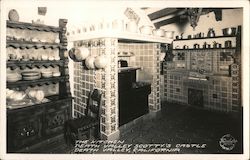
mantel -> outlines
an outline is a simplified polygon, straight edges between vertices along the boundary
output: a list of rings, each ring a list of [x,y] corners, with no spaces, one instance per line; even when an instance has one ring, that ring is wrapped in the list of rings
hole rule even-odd
[[[168,44],[172,43],[173,39],[169,39],[169,38],[155,36],[151,35],[147,35],[138,33],[125,32],[109,31],[95,31],[91,32],[82,34],[81,33],[72,35],[68,35],[68,40],[72,42],[75,41],[83,40],[87,40],[101,38],[105,38],[109,37],[112,38],[117,38],[119,42],[130,43],[161,43]]]

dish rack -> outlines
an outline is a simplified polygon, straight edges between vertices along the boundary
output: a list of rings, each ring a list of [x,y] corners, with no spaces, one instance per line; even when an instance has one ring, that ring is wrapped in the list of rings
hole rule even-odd
[[[7,82],[7,88],[19,91],[23,91],[28,88],[37,87],[47,87],[51,84],[58,84],[58,91],[55,95],[45,96],[43,103],[36,103],[29,105],[21,104],[24,106],[22,107],[7,108],[7,153],[14,152],[14,153],[25,152],[33,153],[42,149],[51,142],[63,137],[64,123],[67,120],[71,117],[72,98],[70,91],[68,69],[68,58],[64,54],[67,49],[66,27],[67,21],[66,19],[59,19],[59,27],[21,22],[7,21],[7,28],[6,32],[7,38],[6,44],[7,64],[7,71],[17,70],[20,72],[24,72],[28,70],[34,71],[38,71],[42,69],[56,68],[58,73],[56,76],[36,78],[23,79],[13,82]],[[46,57],[42,55],[47,54]]]

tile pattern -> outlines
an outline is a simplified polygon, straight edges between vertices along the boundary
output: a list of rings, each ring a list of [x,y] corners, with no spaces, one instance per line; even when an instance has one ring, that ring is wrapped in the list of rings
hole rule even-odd
[[[109,38],[105,38],[101,39],[94,39],[90,41],[80,41],[74,42],[74,46],[80,46],[84,45],[84,46],[89,48],[91,56],[96,56],[105,55],[107,58],[107,65],[105,69],[93,70],[88,70],[82,62],[76,62],[74,68],[74,96],[75,94],[74,109],[75,117],[77,117],[84,114],[86,108],[89,92],[95,88],[101,91],[103,96],[102,106],[101,111],[101,132],[104,137],[106,137],[112,133],[118,130],[118,99],[117,101],[118,93],[118,87],[117,80],[118,82],[117,59],[117,46],[118,42],[117,39]]]
[[[133,127],[129,129],[122,133],[120,139],[125,141],[125,143],[132,144],[142,143],[146,144],[153,143],[169,143],[173,145],[180,143],[190,143],[207,144],[206,149],[197,149],[183,148],[177,153],[185,154],[189,153],[195,154],[228,153],[243,153],[242,146],[243,142],[242,137],[242,113],[225,113],[206,110],[202,110],[197,108],[182,105],[163,102],[161,111],[157,114],[155,118],[148,119],[144,120]],[[226,134],[231,134],[237,141],[235,148],[231,151],[227,151],[222,149],[219,144],[219,139]]]
[[[235,111],[239,110],[240,104],[240,75],[239,66],[233,63],[233,59],[232,56],[236,49],[217,49],[215,50],[204,50],[200,51],[196,50],[174,50],[173,52],[175,56],[172,62],[164,62],[164,95],[167,100],[171,102],[177,102],[179,103],[188,104],[188,89],[195,89],[203,91],[203,99],[204,107],[217,110],[224,111]],[[190,71],[196,72],[200,69],[204,69],[206,73],[208,73],[209,77],[208,81],[192,80],[188,78]],[[180,53],[186,54],[184,59]]]
[[[156,111],[160,110],[160,59],[159,61],[160,55],[160,44],[154,43],[129,43],[131,44],[120,43],[119,46],[119,52],[128,52],[128,53],[132,52],[134,56],[123,57],[119,57],[119,59],[127,60],[129,66],[135,66],[142,67],[142,70],[138,70],[137,75],[137,80],[139,81],[143,81],[150,82],[151,84],[151,93],[149,96],[149,107],[150,111]]]

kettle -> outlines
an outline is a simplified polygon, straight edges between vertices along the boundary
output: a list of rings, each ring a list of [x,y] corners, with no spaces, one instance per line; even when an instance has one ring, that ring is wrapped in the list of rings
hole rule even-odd
[[[215,37],[215,32],[213,28],[209,28],[207,35],[207,37]]]

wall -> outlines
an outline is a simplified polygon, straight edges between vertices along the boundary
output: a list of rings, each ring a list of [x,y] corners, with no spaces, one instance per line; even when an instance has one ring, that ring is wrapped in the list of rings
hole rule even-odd
[[[149,96],[149,110],[155,112],[155,111],[159,111],[161,109],[160,98],[160,44],[150,43],[141,43],[143,44],[137,43],[132,43],[126,44],[120,43],[119,46],[119,52],[123,52],[124,51],[129,52],[127,53],[132,52],[134,56],[128,57],[130,58],[124,57],[118,57],[121,59],[128,60],[128,64],[131,66],[141,67],[141,69],[137,71],[137,81],[140,81],[147,82],[151,83],[151,93]]]
[[[234,48],[230,49],[208,49],[192,50],[193,44],[200,43],[200,48],[206,42],[212,45],[214,40],[221,43],[224,48],[224,41],[231,40],[232,42],[232,47],[238,47],[236,42],[237,38],[225,37],[227,38],[191,40],[174,41],[173,46],[174,49],[182,49],[184,45],[188,45],[190,50],[173,50],[173,54],[177,55],[180,53],[185,53],[185,60],[182,62],[176,59],[176,55],[172,62],[166,62],[164,66],[164,75],[165,89],[164,87],[165,96],[168,101],[189,104],[189,89],[193,89],[202,91],[203,100],[202,104],[205,108],[223,111],[238,111],[240,108],[240,84],[241,78],[238,70],[239,66],[232,58],[229,60],[224,60],[221,54],[222,52],[237,53],[237,49]],[[216,36],[222,36],[222,29],[228,27],[237,27],[242,24],[243,13],[242,9],[229,9],[227,10],[223,10],[222,15],[222,21],[216,21],[214,13],[210,13],[206,15],[201,16],[197,26],[195,30],[188,24],[183,34],[183,38],[187,38],[187,35],[192,35],[201,32],[205,33],[205,38],[209,28],[214,28]],[[190,71],[195,73],[198,71],[192,67],[200,65],[192,60],[197,58],[205,61],[202,63],[201,66],[205,66],[205,75],[210,78],[204,81],[198,80],[192,80],[188,77],[194,78],[190,75]],[[176,35],[180,34],[176,25],[172,24],[162,27],[167,30],[175,30]],[[185,64],[182,68],[177,66],[181,63]],[[232,69],[235,64],[236,71]],[[200,56],[202,52],[204,56]],[[229,69],[231,64],[231,70]]]
[[[111,38],[104,38],[100,39],[95,39],[83,41],[75,41],[73,46],[80,46],[84,44],[91,44],[87,46],[90,51],[90,56],[96,56],[103,55],[107,57],[107,65],[105,69],[93,70],[87,69],[83,62],[74,62],[74,91],[75,99],[73,104],[74,106],[74,116],[79,117],[85,114],[89,92],[94,89],[98,89],[102,94],[103,100],[102,99],[101,116],[101,129],[100,127],[102,139],[106,139],[110,140],[115,139],[119,136],[118,123],[118,85],[117,80],[118,82],[117,61],[117,39]]]
[[[190,34],[196,34],[200,32],[204,32],[205,34],[206,35],[208,31],[208,28],[213,28],[215,31],[216,35],[222,35],[222,30],[223,28],[232,27],[236,27],[239,25],[243,25],[243,9],[228,9],[222,11],[222,21],[216,21],[214,12],[210,12],[209,14],[200,16],[200,18],[196,27],[195,30],[188,24],[185,29],[183,36],[186,37]],[[175,36],[181,34],[178,29],[178,27],[175,23],[173,24],[167,25],[160,27],[166,30],[176,31],[175,32]]]

